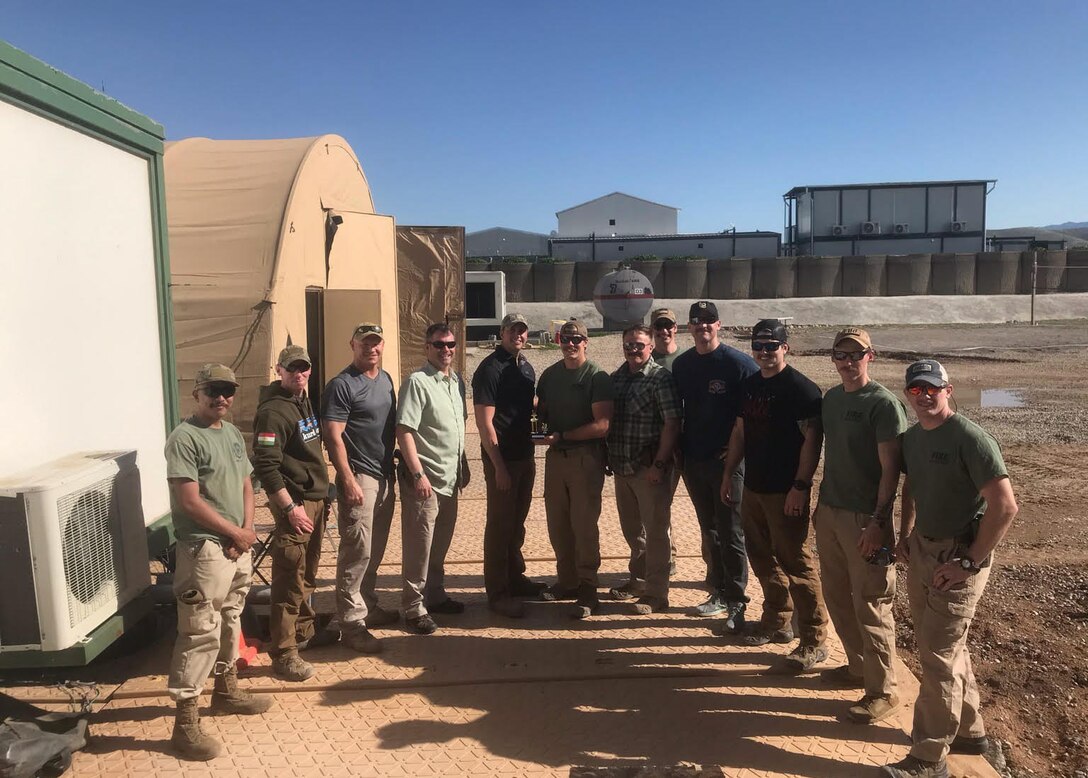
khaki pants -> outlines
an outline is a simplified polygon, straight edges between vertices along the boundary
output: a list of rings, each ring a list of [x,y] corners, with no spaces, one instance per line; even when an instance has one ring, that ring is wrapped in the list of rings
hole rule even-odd
[[[892,607],[896,583],[895,567],[868,564],[857,549],[857,542],[861,532],[870,519],[869,515],[840,509],[821,504],[817,508],[813,518],[817,547],[819,553],[823,595],[830,617],[842,642],[852,674],[864,677],[865,693],[872,696],[887,696],[894,692],[897,684],[893,667],[895,649]],[[894,534],[889,521],[884,542],[890,547],[894,542]]]
[[[809,518],[807,506],[802,516],[785,516],[784,509],[786,494],[755,492],[749,489],[745,494],[742,511],[748,558],[763,590],[764,598],[761,626],[769,632],[789,627],[795,605],[797,610],[801,646],[819,646],[825,642],[828,617],[824,606],[820,582],[807,542],[809,531]]]
[[[937,566],[960,554],[954,539],[928,539],[916,532],[911,535],[908,575],[908,590],[920,665],[922,671],[919,695],[915,705],[911,753],[919,759],[938,761],[947,755],[949,745],[956,736],[977,737],[985,735],[985,727],[979,709],[980,701],[967,644],[968,631],[991,571],[989,564],[950,591],[939,591],[930,585]]]
[[[602,447],[598,444],[587,444],[563,450],[552,447],[547,450],[544,493],[548,532],[552,547],[556,555],[557,575],[557,587],[561,589],[597,589],[600,554],[598,524],[602,505],[601,498],[604,482],[604,463]]]
[[[654,484],[646,479],[648,468],[641,468],[632,476],[615,475],[616,502],[621,528],[631,551],[629,565],[630,579],[636,591],[652,597],[667,599],[669,590],[669,566],[671,555],[670,504],[671,500],[670,472],[662,473],[662,482]]]
[[[482,462],[486,487],[487,507],[484,537],[484,583],[489,603],[511,597],[511,588],[525,574],[526,566],[522,552],[525,536],[525,522],[531,503],[536,471],[535,460],[531,458],[505,462],[512,482],[510,491],[501,491],[496,487],[494,468],[487,453],[483,451]]]
[[[363,493],[363,503],[349,507],[342,497],[338,501],[337,524],[340,538],[337,556],[336,589],[336,611],[341,630],[347,632],[363,630],[369,610],[378,604],[376,589],[378,569],[384,557],[395,507],[393,479],[389,477],[378,479],[366,474],[357,474],[353,476]]]
[[[303,508],[314,525],[311,533],[296,533],[284,514],[270,504],[276,524],[271,547],[270,638],[269,655],[274,657],[296,648],[298,641],[307,640],[314,635],[314,612],[310,604],[310,598],[315,588],[326,518],[326,500],[305,500]]]
[[[241,635],[240,618],[250,586],[252,571],[252,555],[248,551],[235,560],[228,560],[220,543],[210,540],[177,542],[174,593],[177,599],[177,635],[168,680],[168,693],[174,701],[198,697],[213,670],[218,674],[230,669],[237,660],[239,640]]]
[[[432,491],[431,497],[423,501],[417,496],[413,479],[401,477],[399,481],[402,506],[402,605],[406,618],[417,618],[428,613],[426,605],[437,605],[448,599],[444,586],[444,569],[445,559],[451,544],[456,522],[458,501],[456,489],[451,497]]]

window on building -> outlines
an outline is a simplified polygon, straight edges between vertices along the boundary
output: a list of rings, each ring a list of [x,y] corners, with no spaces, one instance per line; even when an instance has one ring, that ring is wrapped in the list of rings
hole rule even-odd
[[[615,226],[616,222],[617,221],[613,218],[614,219],[609,219],[609,225],[611,226]]]
[[[623,245],[619,245],[617,250],[621,252],[624,251],[624,247]]]
[[[697,249],[702,249],[704,248],[704,244],[702,243],[698,243],[697,247],[699,248]]]

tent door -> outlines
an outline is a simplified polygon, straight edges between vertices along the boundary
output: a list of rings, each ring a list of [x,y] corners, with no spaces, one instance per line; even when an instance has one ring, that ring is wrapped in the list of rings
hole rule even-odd
[[[352,362],[350,340],[355,327],[362,322],[380,323],[382,319],[381,290],[333,289],[323,289],[322,331],[320,344],[321,360],[324,370],[322,386]]]

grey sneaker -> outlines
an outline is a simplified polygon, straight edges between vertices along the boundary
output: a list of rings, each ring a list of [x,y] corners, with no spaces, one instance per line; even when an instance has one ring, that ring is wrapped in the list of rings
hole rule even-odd
[[[727,603],[720,598],[718,594],[711,594],[704,602],[694,608],[691,612],[692,615],[700,617],[711,617],[719,615],[727,611],[728,607]]]
[[[769,630],[760,625],[751,625],[740,639],[743,645],[754,647],[765,645],[769,643],[787,644],[793,641],[795,635],[789,627],[775,630]]]
[[[883,774],[895,778],[949,778],[949,774],[946,761],[932,762],[921,760],[909,754],[906,758],[894,764],[884,766],[882,770]]]
[[[313,666],[304,660],[294,651],[287,651],[273,659],[271,668],[273,675],[283,680],[298,682],[304,681],[312,677],[315,671]]]
[[[609,595],[613,600],[622,601],[633,599],[637,597],[641,597],[643,593],[640,587],[630,580],[620,586],[609,589]]]
[[[828,658],[828,652],[825,646],[800,645],[783,659],[784,670],[797,673],[807,672]]]

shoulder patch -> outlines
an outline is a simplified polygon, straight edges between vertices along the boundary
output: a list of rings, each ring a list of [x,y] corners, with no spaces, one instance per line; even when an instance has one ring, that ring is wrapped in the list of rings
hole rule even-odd
[[[257,434],[256,441],[256,446],[274,446],[276,442],[276,434],[272,432],[261,432]]]

